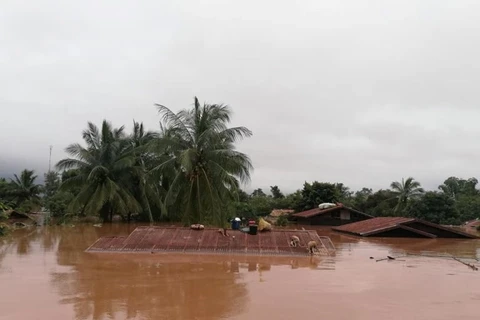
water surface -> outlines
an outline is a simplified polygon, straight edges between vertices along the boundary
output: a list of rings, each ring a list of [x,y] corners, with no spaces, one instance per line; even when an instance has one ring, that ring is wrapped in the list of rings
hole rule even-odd
[[[16,320],[33,319],[247,319],[393,319],[436,319],[480,319],[480,271],[474,271],[452,259],[410,256],[392,261],[375,261],[388,255],[400,256],[406,253],[437,255],[451,254],[460,256],[478,265],[480,242],[476,240],[363,239],[331,233],[319,228],[319,235],[330,235],[338,250],[334,257],[295,258],[164,255],[140,254],[86,254],[84,250],[102,235],[127,235],[137,226],[119,224],[97,228],[92,226],[50,227],[18,231],[6,239],[0,240],[0,319]]]

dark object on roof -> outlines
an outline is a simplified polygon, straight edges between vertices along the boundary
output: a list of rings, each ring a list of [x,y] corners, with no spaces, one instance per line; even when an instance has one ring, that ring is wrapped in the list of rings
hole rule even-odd
[[[473,235],[454,229],[414,218],[400,217],[379,217],[332,228],[332,229],[336,231],[367,237],[369,236],[384,237],[405,237],[428,238],[479,238]]]
[[[291,220],[296,221],[300,224],[315,225],[320,225],[337,226],[373,218],[374,217],[367,214],[345,206],[342,204],[338,204],[337,206],[325,209],[316,208],[291,215]]]
[[[250,235],[237,230],[229,230],[228,237],[223,236],[217,229],[207,228],[200,230],[191,230],[190,228],[138,227],[127,237],[102,237],[85,251],[90,252],[143,252],[160,253],[170,252],[224,254],[271,255],[300,256],[307,256],[308,252],[306,248],[308,241],[315,240],[319,245],[319,249],[325,254],[333,253],[335,249],[329,237],[319,237],[316,231],[288,230],[273,230],[269,232]],[[289,242],[292,235],[300,237],[300,247],[291,247]]]

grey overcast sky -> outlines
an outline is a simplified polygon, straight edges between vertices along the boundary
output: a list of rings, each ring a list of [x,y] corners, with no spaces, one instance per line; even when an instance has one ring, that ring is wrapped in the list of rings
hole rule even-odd
[[[132,119],[144,122],[149,129],[157,129],[159,118],[152,103],[162,103],[175,110],[190,107],[196,94],[201,101],[230,104],[234,112],[233,125],[245,125],[254,132],[254,136],[238,146],[252,157],[255,168],[248,190],[275,185],[288,192],[300,188],[305,180],[342,182],[354,189],[388,187],[391,181],[412,175],[427,188],[434,189],[448,176],[471,177],[480,175],[479,83],[480,71],[480,1],[374,0],[327,1],[237,0],[201,1],[197,0],[143,1],[40,0],[32,1],[2,0],[0,7],[0,175],[9,175],[26,167],[35,169],[41,174],[48,169],[49,145],[53,145],[53,163],[64,157],[63,149],[71,142],[81,142],[81,132],[89,120],[99,124],[105,117],[116,126],[124,124],[131,128]]]

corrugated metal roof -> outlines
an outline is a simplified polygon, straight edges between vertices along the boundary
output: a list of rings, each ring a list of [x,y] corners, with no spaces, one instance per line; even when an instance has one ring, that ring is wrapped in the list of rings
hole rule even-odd
[[[403,217],[377,217],[370,219],[348,224],[332,228],[333,230],[343,232],[350,233],[362,236],[367,236],[399,228],[428,237],[437,237],[432,231],[419,230],[422,229],[414,226],[410,223],[414,222],[429,226],[434,229],[448,231],[448,232],[470,238],[476,238],[475,236],[450,228],[429,222],[413,218]]]
[[[330,212],[339,210],[339,209],[343,207],[334,207],[330,208],[324,209],[317,208],[293,214],[292,217],[309,218],[317,215],[324,214]]]
[[[411,218],[399,217],[379,217],[370,219],[348,224],[338,227],[333,228],[333,230],[354,233],[361,235],[368,233],[374,232],[378,230],[381,230],[396,226],[401,223],[412,221],[415,220]]]
[[[321,253],[330,254],[336,250],[329,237],[321,237],[313,230],[292,230],[282,229],[265,232],[260,232],[256,235],[250,235],[237,230],[227,230],[228,236],[224,236],[216,229],[193,230],[188,228],[142,227],[137,227],[128,237],[103,237],[99,239],[86,250],[90,252],[186,252],[231,254],[268,255],[308,255],[306,248],[308,242],[312,240],[318,242]],[[290,238],[293,234],[300,238],[300,247],[290,247]]]
[[[314,216],[336,211],[341,209],[345,209],[351,212],[353,212],[369,217],[373,217],[367,214],[348,207],[346,207],[343,205],[338,205],[338,206],[330,208],[324,209],[316,208],[309,210],[293,214],[292,216],[294,217],[305,218],[309,218]]]

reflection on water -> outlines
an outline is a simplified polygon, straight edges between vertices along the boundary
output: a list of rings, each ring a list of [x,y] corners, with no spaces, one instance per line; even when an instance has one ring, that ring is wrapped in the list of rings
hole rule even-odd
[[[316,230],[319,234],[330,236],[337,247],[336,255],[328,257],[258,257],[146,254],[115,254],[85,253],[84,250],[102,235],[127,235],[137,226],[119,224],[100,228],[89,226],[65,227],[52,227],[21,230],[0,241],[0,319],[258,319],[290,319],[294,318],[313,319],[445,319],[456,317],[463,319],[477,319],[480,299],[480,272],[473,271],[453,260],[411,256],[395,261],[374,262],[376,258],[409,254],[450,254],[473,259],[478,257],[479,242],[475,240],[364,239],[333,233],[325,229]]]

